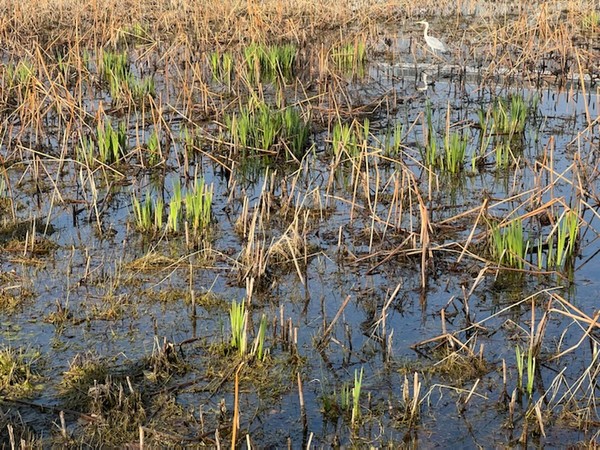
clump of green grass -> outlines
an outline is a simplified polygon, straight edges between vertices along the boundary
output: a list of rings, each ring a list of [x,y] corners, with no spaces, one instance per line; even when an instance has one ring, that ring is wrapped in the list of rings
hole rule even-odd
[[[543,249],[547,247],[546,262],[546,269],[556,269],[565,268],[575,255],[577,250],[577,243],[579,239],[580,218],[577,212],[573,210],[568,210],[561,216],[556,225],[545,240],[540,237],[538,241],[537,251],[538,265],[542,269],[544,258]]]
[[[135,102],[142,102],[149,96],[155,96],[156,92],[155,83],[153,78],[149,76],[139,79],[135,75],[131,70],[126,52],[115,52],[108,50],[103,50],[100,65],[100,74],[104,82],[108,84],[110,94],[113,100],[120,101],[128,93]]]
[[[141,79],[136,78],[132,73],[129,73],[126,80],[126,85],[128,88],[134,101],[139,103],[144,101],[149,97],[155,97],[156,93],[154,78],[150,76],[147,76]]]
[[[227,50],[226,52],[212,51],[208,56],[213,79],[230,87],[233,78],[234,70],[234,61],[233,54]]]
[[[231,347],[239,352],[240,356],[244,356],[246,354],[247,340],[247,314],[244,301],[241,301],[239,304],[234,300],[231,305],[230,312],[231,340]]]
[[[294,45],[289,44],[266,46],[261,44],[253,43],[244,49],[244,58],[250,81],[256,83],[264,81],[273,83],[278,79],[288,81],[293,78],[295,61],[296,61],[297,49]]]
[[[180,182],[177,180],[173,186],[173,192],[169,204],[169,215],[167,223],[167,231],[177,232],[179,230],[182,217],[182,209],[183,205],[182,198],[182,191]]]
[[[444,171],[454,174],[462,171],[465,158],[468,140],[465,137],[458,133],[450,133],[450,135],[445,138],[444,152],[441,158],[439,159],[441,168]]]
[[[259,361],[263,361],[267,353],[264,348],[266,331],[267,325],[267,318],[265,314],[262,314],[259,326],[259,330],[254,341],[253,348],[251,354],[256,357]]]
[[[396,157],[400,154],[400,150],[402,141],[403,133],[403,126],[401,122],[396,122],[394,126],[388,129],[383,139],[383,152],[384,156],[391,157]]]
[[[366,143],[369,139],[370,131],[370,123],[369,119],[365,118],[363,123],[356,121],[349,124],[337,122],[333,125],[331,142],[334,154],[337,156],[344,154],[351,158],[356,157],[360,155]]]
[[[274,151],[278,152],[282,149],[287,150],[294,158],[299,159],[303,156],[308,142],[309,128],[308,122],[304,120],[298,111],[294,108],[287,108],[283,110],[274,109],[264,102],[260,102],[252,107],[242,108],[239,113],[234,113],[226,118],[226,125],[231,141],[243,150]]]
[[[125,85],[130,74],[130,69],[128,59],[126,52],[115,52],[108,50],[103,50],[101,55],[100,68],[100,76],[109,86],[111,97],[118,98],[122,91],[124,85]]]
[[[364,369],[361,367],[360,371],[355,369],[354,376],[354,382],[344,382],[340,388],[339,393],[335,390],[331,393],[322,395],[321,398],[323,409],[326,416],[333,420],[337,420],[341,415],[345,420],[349,420],[353,427],[359,423],[360,417],[360,400],[363,382]]]
[[[502,169],[513,167],[518,163],[522,150],[521,136],[523,135],[531,109],[535,107],[535,99],[527,102],[523,96],[514,94],[507,98],[497,97],[487,111],[481,110],[478,113],[480,133],[480,144],[477,158],[483,158],[491,142],[492,144],[496,167]],[[473,165],[477,164],[474,157]]]
[[[147,154],[145,158],[151,166],[158,164],[162,159],[161,145],[159,135],[155,129],[150,135],[146,143]]]
[[[450,131],[449,122],[449,118],[447,123],[443,146],[441,149],[438,143],[436,128],[434,124],[431,103],[427,100],[424,115],[424,144],[421,150],[421,157],[423,164],[427,167],[440,169],[441,171],[452,174],[456,174],[462,171],[465,161],[468,142],[468,138],[464,135],[460,133]]]
[[[331,57],[336,67],[340,70],[346,72],[364,71],[366,60],[366,45],[364,39],[356,39],[354,42],[340,45],[332,48],[331,53]]]
[[[531,349],[527,350],[526,355],[518,344],[515,349],[518,380],[518,389],[523,390],[531,397],[533,393],[535,375],[536,365],[536,360]],[[525,367],[527,371],[527,382],[525,386],[523,384]],[[527,366],[525,366],[525,359],[527,362]]]
[[[197,236],[206,231],[210,226],[212,215],[212,208],[213,186],[206,184],[203,178],[199,177],[194,182],[190,190],[184,193],[179,182],[174,183],[173,192],[168,209],[168,216],[165,221],[165,204],[161,198],[155,198],[147,191],[144,201],[140,201],[134,194],[132,198],[132,206],[135,224],[137,229],[142,232],[152,234],[163,230],[169,233],[177,233],[187,222],[187,228]]]
[[[525,128],[529,110],[528,106],[524,98],[519,95],[511,95],[508,100],[500,97],[495,99],[491,112],[494,130],[498,134],[508,135],[510,137],[523,132]]]
[[[34,369],[35,362],[40,358],[40,353],[31,351],[25,352],[22,350],[3,346],[0,350],[0,392],[5,395],[12,397],[27,397],[32,395],[36,389],[36,385],[40,380]]]
[[[91,164],[95,161],[108,165],[121,162],[126,152],[127,142],[127,130],[124,122],[120,122],[116,127],[108,120],[104,120],[97,125],[95,140],[90,137],[82,139],[77,150],[77,156],[79,160],[83,161],[87,164]]]
[[[360,396],[362,387],[363,375],[363,369],[361,366],[360,373],[356,369],[354,376],[354,385],[352,389],[352,403],[351,422],[353,426],[356,426],[360,417]]]
[[[514,150],[515,148],[508,139],[500,139],[495,143],[494,148],[495,161],[497,169],[505,169],[516,166],[518,162],[518,158],[520,151],[516,152],[516,154]]]
[[[8,90],[15,90],[22,95],[29,89],[31,88],[35,75],[35,70],[33,64],[25,60],[20,60],[16,65],[11,63],[6,66],[5,78]]]
[[[211,221],[211,214],[213,191],[213,187],[206,185],[203,178],[196,178],[192,188],[185,196],[185,200],[186,219],[191,226],[191,229],[196,233],[200,232],[208,228]]]
[[[592,31],[597,29],[600,25],[600,12],[594,10],[590,10],[582,19],[582,27],[583,29]]]
[[[148,191],[143,202],[133,196],[132,203],[136,227],[139,231],[147,233],[155,232],[161,230],[163,226],[164,210],[164,204],[161,198],[153,199]]]
[[[98,161],[107,164],[117,163],[126,152],[127,134],[126,126],[124,122],[120,122],[115,129],[110,121],[106,120],[103,128],[100,123],[97,128]]]
[[[515,219],[502,228],[497,225],[493,225],[490,230],[489,239],[492,257],[498,264],[520,269],[524,267],[525,258],[529,247],[529,242],[524,239],[523,226],[521,219]]]
[[[563,266],[567,260],[571,258],[575,255],[577,242],[579,237],[579,216],[577,212],[573,210],[569,210],[560,218],[557,230],[557,245],[556,260],[557,266]]]

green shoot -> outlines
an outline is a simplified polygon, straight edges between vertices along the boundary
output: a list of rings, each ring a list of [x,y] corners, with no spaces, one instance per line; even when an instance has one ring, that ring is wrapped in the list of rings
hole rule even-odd
[[[247,320],[247,313],[245,310],[245,304],[242,300],[239,304],[234,300],[230,309],[231,340],[231,347],[239,351],[240,356],[244,356],[246,353],[246,342]]]
[[[360,395],[362,386],[363,374],[363,369],[361,366],[360,375],[356,369],[355,371],[354,382],[354,386],[352,389],[352,412],[351,421],[352,425],[356,425],[356,423],[360,417]]]

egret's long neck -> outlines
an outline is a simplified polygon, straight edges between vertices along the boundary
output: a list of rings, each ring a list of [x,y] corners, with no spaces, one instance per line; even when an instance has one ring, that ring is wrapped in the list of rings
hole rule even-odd
[[[424,25],[425,29],[424,27],[424,36],[427,37],[428,37],[428,32],[429,24],[425,22]]]

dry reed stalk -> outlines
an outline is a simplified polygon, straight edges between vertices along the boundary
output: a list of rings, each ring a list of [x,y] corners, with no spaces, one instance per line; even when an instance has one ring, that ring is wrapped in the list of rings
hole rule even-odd
[[[327,340],[335,324],[338,320],[352,297],[348,295],[343,302],[333,319],[327,327],[323,333],[323,334],[319,340],[319,344],[318,347],[322,350],[325,346]]]
[[[239,427],[239,373],[244,365],[243,360],[238,366],[235,372],[234,387],[234,414],[232,424],[232,428],[231,449],[236,450],[237,434]]]

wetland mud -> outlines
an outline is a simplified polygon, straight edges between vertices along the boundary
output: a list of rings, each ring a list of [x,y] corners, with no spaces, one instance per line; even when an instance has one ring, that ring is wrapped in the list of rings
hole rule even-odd
[[[0,439],[4,448],[97,447],[143,448],[236,446],[240,448],[439,447],[597,447],[599,440],[600,273],[598,268],[600,11],[595,1],[499,2],[425,2],[419,9],[407,2],[235,1],[188,3],[43,0],[37,7],[1,0],[0,43]],[[422,20],[448,50],[424,40]]]

